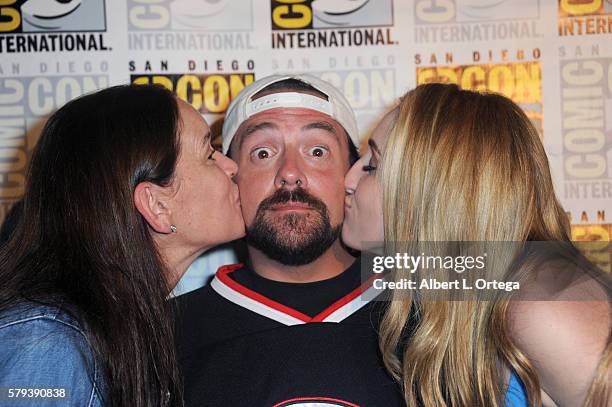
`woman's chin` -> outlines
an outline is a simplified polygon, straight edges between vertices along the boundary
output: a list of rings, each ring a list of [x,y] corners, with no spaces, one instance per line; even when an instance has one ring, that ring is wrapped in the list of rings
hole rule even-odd
[[[241,221],[241,224],[239,228],[237,228],[237,232],[233,240],[241,239],[242,238],[246,236],[246,228],[243,221]]]
[[[349,247],[355,250],[362,251],[362,243],[358,236],[354,233],[352,231],[349,225],[345,222],[342,227],[341,237],[344,244]]]
[[[231,224],[234,226],[232,226],[230,235],[227,241],[232,241],[243,238],[246,234],[246,229],[244,221],[241,215],[237,220]],[[227,242],[222,242],[225,243]]]
[[[228,219],[223,226],[215,230],[209,230],[210,235],[208,236],[207,243],[207,247],[213,247],[221,245],[243,238],[246,233],[244,222],[242,216],[234,218]]]

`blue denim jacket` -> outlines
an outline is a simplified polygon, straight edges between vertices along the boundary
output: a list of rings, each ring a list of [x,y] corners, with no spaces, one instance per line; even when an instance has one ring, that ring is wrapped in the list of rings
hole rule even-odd
[[[0,406],[23,406],[27,405],[46,406],[58,406],[99,407],[103,406],[103,382],[99,365],[95,360],[93,352],[79,323],[71,316],[57,308],[28,303],[24,303],[13,307],[0,314]],[[63,393],[65,398],[59,398]]]

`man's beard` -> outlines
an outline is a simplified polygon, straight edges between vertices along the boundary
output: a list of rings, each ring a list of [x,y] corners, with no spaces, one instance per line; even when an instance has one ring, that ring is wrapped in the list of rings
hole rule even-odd
[[[311,195],[303,189],[299,187],[293,190],[280,189],[260,203],[253,221],[247,228],[246,243],[259,250],[272,259],[288,266],[298,266],[310,263],[320,257],[338,238],[341,232],[341,225],[332,227],[326,205],[319,199]],[[280,215],[276,214],[273,220],[270,214],[274,206],[291,202],[306,203],[312,210],[305,212],[291,212]]]

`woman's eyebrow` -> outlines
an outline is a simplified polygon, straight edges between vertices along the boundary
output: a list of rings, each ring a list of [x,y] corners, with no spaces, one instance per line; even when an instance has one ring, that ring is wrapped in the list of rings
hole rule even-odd
[[[209,144],[209,143],[211,140],[211,133],[209,129],[205,134],[203,138],[203,144],[205,149],[208,148]]]
[[[378,155],[382,155],[380,150],[378,146],[374,140],[370,138],[368,141],[368,144],[372,150],[376,152]]]

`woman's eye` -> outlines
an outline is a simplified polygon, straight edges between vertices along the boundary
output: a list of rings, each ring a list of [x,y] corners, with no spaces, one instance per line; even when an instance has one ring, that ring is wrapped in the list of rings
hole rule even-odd
[[[327,152],[327,150],[323,147],[314,147],[310,149],[310,155],[311,155],[318,158],[324,157]]]
[[[252,156],[257,159],[262,160],[269,158],[272,154],[272,151],[268,148],[258,148],[254,150],[253,149]]]
[[[363,166],[362,169],[364,172],[371,173],[377,170],[378,161],[374,155],[371,155],[366,165]]]
[[[369,164],[362,167],[363,171],[370,173],[374,172],[377,168],[376,166],[373,166]]]

